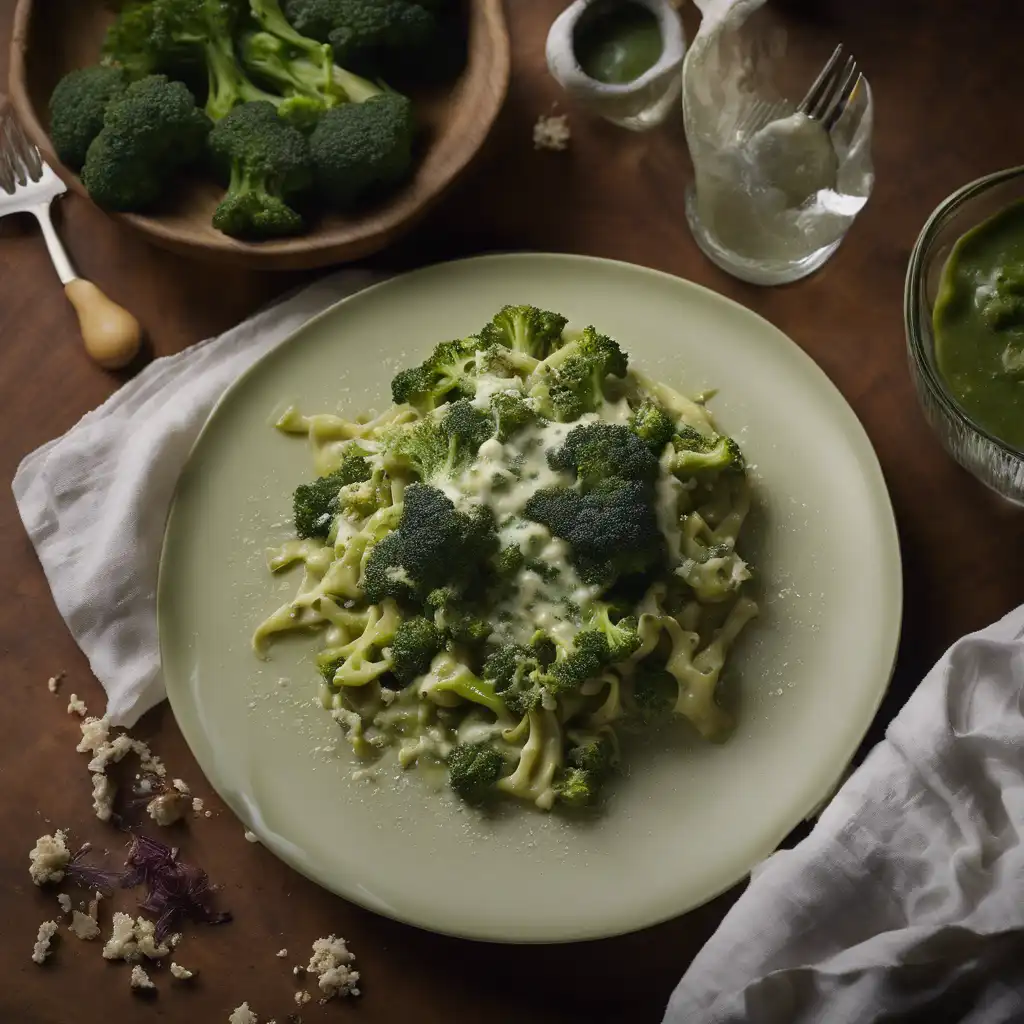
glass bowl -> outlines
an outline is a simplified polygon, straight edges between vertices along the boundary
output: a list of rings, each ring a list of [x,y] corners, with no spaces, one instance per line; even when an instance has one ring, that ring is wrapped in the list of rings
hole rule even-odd
[[[942,271],[953,245],[966,232],[1015,201],[1024,199],[1024,166],[1002,170],[965,185],[940,204],[927,221],[912,252],[906,279],[904,313],[910,370],[924,415],[949,454],[976,478],[1009,501],[1024,506],[1024,451],[1002,441],[976,422],[957,404],[936,363],[932,313]]]

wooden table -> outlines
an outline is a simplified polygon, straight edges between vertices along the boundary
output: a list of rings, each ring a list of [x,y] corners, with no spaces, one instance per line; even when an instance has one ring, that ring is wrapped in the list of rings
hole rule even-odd
[[[531,123],[559,97],[544,68],[543,39],[561,0],[509,0],[515,66],[511,93],[487,152],[473,173],[414,235],[374,263],[397,269],[489,249],[555,250],[613,257],[673,272],[737,299],[775,323],[813,356],[852,404],[876,445],[891,492],[902,539],[906,596],[902,649],[890,694],[869,740],[876,739],[934,659],[956,638],[1019,604],[1024,537],[1018,513],[997,501],[945,456],[918,411],[906,366],[902,314],[903,275],[911,248],[927,214],[949,192],[974,177],[1019,161],[1019,42],[1024,12],[1013,0],[992,1],[983,15],[951,0],[780,3],[807,80],[838,39],[850,46],[872,82],[877,105],[875,194],[836,256],[819,275],[793,286],[763,291],[734,281],[703,260],[687,230],[682,206],[690,168],[679,120],[654,134],[633,136],[574,112],[572,148],[565,154],[532,151]],[[681,919],[621,939],[552,948],[505,948],[442,938],[385,920],[330,896],[243,839],[241,827],[206,788],[166,706],[157,710],[137,729],[214,808],[215,817],[194,822],[182,845],[220,883],[236,921],[221,929],[192,928],[180,958],[203,973],[192,992],[173,991],[164,973],[158,1000],[143,1007],[129,994],[126,970],[103,962],[97,949],[69,937],[45,970],[28,960],[37,925],[57,907],[27,879],[27,854],[36,836],[59,826],[118,851],[120,838],[89,815],[89,777],[75,748],[78,723],[64,712],[70,690],[101,708],[101,691],[58,615],[8,492],[0,503],[4,591],[0,599],[4,708],[12,732],[0,750],[0,875],[4,921],[0,934],[0,1020],[14,1024],[93,1024],[110,1019],[221,1022],[245,998],[265,1020],[293,1012],[291,967],[321,934],[344,934],[358,955],[366,990],[359,1007],[309,1004],[302,1019],[389,1022],[657,1021],[673,985],[734,899],[732,893]],[[71,427],[121,383],[87,362],[37,231],[28,223],[0,221],[0,476],[9,481],[22,455]],[[173,352],[232,325],[300,278],[192,264],[149,247],[74,197],[65,203],[62,233],[80,270],[140,316],[159,356]],[[0,0],[0,75],[6,76],[6,43],[14,1]],[[67,671],[61,698],[47,692],[47,676]],[[285,961],[273,956],[283,946],[294,954]]]

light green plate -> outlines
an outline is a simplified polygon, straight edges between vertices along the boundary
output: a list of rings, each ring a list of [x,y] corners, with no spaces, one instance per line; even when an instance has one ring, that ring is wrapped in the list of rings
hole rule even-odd
[[[829,380],[797,346],[757,315],[709,291],[672,277],[625,264],[560,255],[509,255],[435,266],[369,289],[327,311],[261,361],[229,390],[209,421],[182,476],[167,530],[159,587],[160,646],[169,697],[182,731],[213,786],[264,844],[300,872],[369,909],[430,929],[489,941],[576,941],[626,932],[678,915],[736,883],[829,794],[866,731],[887,685],[897,646],[901,611],[900,555],[892,511],[876,457],[856,417]],[[317,705],[313,637],[277,647],[270,662],[257,662],[248,645],[255,624],[291,594],[297,581],[271,578],[264,567],[264,549],[288,535],[291,490],[312,474],[305,444],[271,430],[271,415],[293,400],[305,411],[338,410],[348,414],[389,404],[389,378],[441,340],[472,333],[503,303],[533,303],[564,312],[576,327],[591,322],[620,341],[636,365],[688,393],[719,387],[711,406],[722,428],[738,437],[754,469],[757,504],[745,549],[760,573],[764,611],[736,650],[723,685],[739,716],[739,729],[726,745],[711,747],[684,726],[628,746],[628,776],[616,782],[604,817],[581,826],[518,804],[489,819],[466,809],[414,772],[376,782],[351,780],[354,761],[333,721]]]

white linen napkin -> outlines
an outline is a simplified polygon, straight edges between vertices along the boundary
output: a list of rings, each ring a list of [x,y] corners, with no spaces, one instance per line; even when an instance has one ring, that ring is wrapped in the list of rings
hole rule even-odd
[[[368,272],[347,270],[328,276],[266,309],[218,338],[206,340],[176,355],[155,360],[97,409],[88,413],[64,435],[28,455],[19,466],[12,485],[18,509],[46,575],[57,606],[108,697],[107,713],[114,724],[129,726],[166,696],[160,670],[156,613],[156,587],[164,527],[177,480],[202,425],[226,388],[248,367],[314,315],[379,279]]]
[[[1024,609],[1020,607],[993,625],[956,642],[927,676],[869,756],[824,811],[812,833],[793,849],[774,854],[755,872],[750,885],[676,987],[664,1016],[665,1024],[870,1024],[881,1022],[1000,1024],[1024,1020]]]

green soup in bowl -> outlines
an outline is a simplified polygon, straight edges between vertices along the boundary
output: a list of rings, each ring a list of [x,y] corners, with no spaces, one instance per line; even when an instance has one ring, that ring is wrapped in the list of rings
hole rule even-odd
[[[939,205],[927,221],[914,248],[907,273],[904,312],[910,368],[924,415],[951,456],[989,487],[1011,501],[1024,506],[1024,166],[1001,171],[965,185]]]

